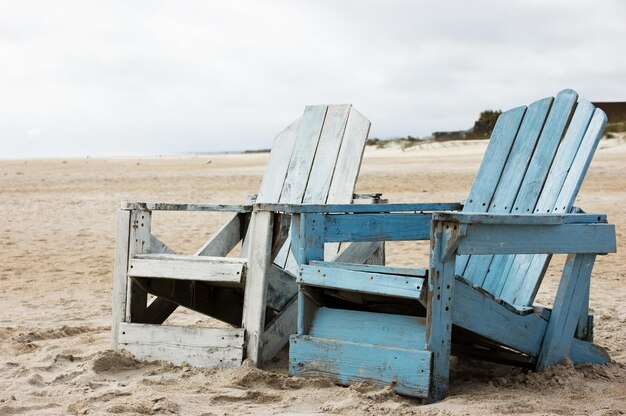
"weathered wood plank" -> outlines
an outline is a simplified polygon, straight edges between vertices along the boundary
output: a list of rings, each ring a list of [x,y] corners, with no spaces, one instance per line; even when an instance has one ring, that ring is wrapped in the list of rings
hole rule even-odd
[[[424,278],[399,276],[388,274],[382,274],[371,272],[365,272],[349,270],[341,268],[302,265],[301,274],[297,279],[298,284],[309,286],[348,290],[363,293],[392,296],[400,298],[419,300],[424,284]]]
[[[294,276],[273,264],[272,264],[268,270],[267,281],[267,307],[277,311],[283,310],[286,306],[289,303],[295,299],[297,295],[297,285],[295,276]]]
[[[458,210],[464,206],[460,203],[396,203],[374,204],[338,204],[330,203],[325,205],[315,204],[288,204],[260,203],[255,206],[255,211],[264,211],[281,212],[290,214],[305,213],[339,214],[348,213],[400,213],[405,212],[414,213],[436,211],[445,211]]]
[[[214,328],[183,327],[139,324],[121,323],[119,330],[119,346],[127,350],[141,360],[165,360],[177,365],[187,363],[193,366],[202,367],[226,368],[240,365],[243,357],[243,350],[244,334],[242,329],[232,328],[225,329]]]
[[[344,137],[335,167],[332,181],[330,185],[326,202],[330,204],[346,204],[351,202],[358,174],[360,169],[362,157],[365,147],[365,142],[368,136],[371,123],[359,112],[355,109],[351,107],[345,130]]]
[[[595,254],[569,255],[559,284],[553,308],[543,341],[537,364],[538,369],[561,363],[568,356],[583,302],[583,297],[588,294],[585,288],[588,284],[595,259]]]
[[[263,340],[261,350],[261,363],[265,363],[272,359],[289,341],[289,335],[297,333],[297,320],[298,316],[297,311],[297,297],[294,297],[290,303],[284,307],[280,314],[269,323],[266,328],[263,335]]]
[[[558,212],[568,212],[573,205],[579,189],[585,176],[600,139],[601,139],[607,120],[606,116],[602,110],[596,109],[578,149],[574,161],[573,161],[561,188],[559,195],[554,204],[554,210]],[[514,289],[515,296],[514,303],[524,304],[532,302],[536,294],[540,280],[534,285],[524,285]],[[522,269],[517,273],[520,275],[531,275],[540,274],[545,268],[546,258],[541,256],[534,256],[528,269]]]
[[[426,278],[428,275],[428,269],[411,268],[387,266],[381,265],[375,265],[352,263],[346,263],[331,261],[333,262],[319,261],[310,261],[309,266],[325,267],[373,273],[397,275],[401,276]]]
[[[300,125],[302,118],[299,118],[275,137],[270,156],[262,182],[261,187],[256,199],[256,203],[274,203],[279,202],[284,182],[292,155]]]
[[[325,215],[325,229],[324,242],[394,241],[417,240],[429,240],[430,233],[431,214],[361,214],[357,215],[339,214],[337,215]],[[305,216],[313,214],[302,214]]]
[[[378,242],[353,242],[343,249],[333,258],[329,261],[340,263],[364,263],[379,249],[380,245]]]
[[[448,223],[434,222],[432,230],[430,268],[428,280],[426,330],[426,349],[432,352],[433,365],[432,369],[431,390],[428,400],[433,401],[441,400],[446,397],[449,385],[450,357],[452,338],[451,334],[453,319],[453,298],[455,282],[455,255],[447,256],[448,247],[456,238],[459,231],[458,227],[452,226]]]
[[[327,110],[316,151],[314,160],[312,162],[311,173],[302,199],[302,203],[307,204],[311,203],[318,204],[324,204],[327,200],[328,195],[331,184],[336,168],[338,158],[347,124],[351,106],[349,105],[330,105]],[[353,189],[342,192],[341,196],[343,200],[351,201],[352,197]],[[353,151],[351,154],[352,160],[352,164],[358,163]],[[349,182],[349,178],[342,178]]]
[[[486,211],[494,213],[509,213],[525,175],[541,132],[544,126],[553,98],[549,97],[529,105],[515,141],[512,147],[501,175],[497,178],[498,184],[489,203]],[[460,274],[474,283],[480,286],[483,282],[493,256],[480,256],[469,259],[465,268]],[[486,163],[491,163],[491,160],[486,160]]]
[[[129,252],[130,222],[130,211],[120,210],[117,214],[117,231],[115,243],[115,258],[113,279],[112,304],[111,345],[115,350],[118,346],[118,329],[120,324],[126,320],[127,286],[127,276]]]
[[[615,228],[612,224],[568,224],[548,226],[529,225],[531,226],[476,224],[468,226],[468,232],[460,241],[457,249],[459,254],[504,254],[563,253],[567,254],[582,253],[611,253],[616,251]]]
[[[559,146],[546,178],[543,189],[536,188],[541,191],[534,207],[527,204],[524,209],[528,212],[528,208],[536,213],[561,212],[570,212],[570,206],[555,210],[555,204],[571,166],[577,153],[594,111],[594,106],[586,100],[581,100],[577,106],[564,137]],[[517,255],[507,262],[507,266],[501,272],[500,284],[494,286],[491,290],[494,294],[512,303],[522,305],[531,305],[534,298],[534,294],[540,285],[544,271],[549,261],[549,257],[545,255]],[[529,273],[529,267],[533,262],[537,264]],[[571,189],[572,192],[578,192],[578,189]],[[520,211],[520,207],[516,206],[516,210]],[[581,153],[578,157],[585,157]]]
[[[272,228],[273,216],[272,212],[254,212],[251,222],[252,231],[251,238],[251,248],[248,269],[248,277],[245,285],[244,304],[242,324],[246,331],[246,351],[247,357],[253,365],[257,366],[261,364],[260,350],[265,326],[266,299],[267,295],[267,274],[271,264]]]
[[[232,249],[244,238],[246,228],[243,214],[235,214],[216,231],[210,238],[195,254],[197,256],[203,256],[207,255],[211,256],[224,257],[229,254]]]
[[[493,131],[483,159],[490,163],[481,163],[479,169],[470,189],[467,199],[463,208],[465,212],[486,212],[488,208],[507,160],[525,114],[527,110],[525,105],[506,111],[499,116]],[[457,258],[457,266],[456,275],[462,275],[469,259],[467,256],[461,256]]]
[[[607,364],[611,362],[610,356],[604,348],[590,342],[580,340],[573,338],[571,344],[569,354],[570,358],[574,364]]]
[[[479,292],[468,285],[457,280],[454,288],[453,323],[463,328],[490,339],[498,343],[535,357],[539,354],[541,344],[548,322],[539,314],[534,314],[521,315],[512,311],[492,298]]]
[[[151,211],[133,210],[130,214],[131,225],[130,229],[129,246],[129,254],[131,258],[136,255],[140,254],[149,253],[151,248]],[[147,292],[142,288],[132,279],[127,279],[127,306],[125,322],[141,322],[145,319],[147,304]]]
[[[193,203],[170,203],[148,202],[121,202],[121,209],[126,210],[155,211],[189,211],[224,212],[228,212],[241,213],[252,212],[253,208],[253,205],[235,205],[215,204]]]
[[[464,212],[436,212],[432,214],[433,220],[440,221],[453,221],[462,224],[491,224],[514,225],[550,225],[573,224],[584,224],[607,223],[607,218],[605,214],[527,214],[520,215],[516,214],[469,213]]]
[[[388,348],[378,345],[331,340],[306,336],[292,336],[290,342],[290,374],[295,376],[314,377],[322,377],[333,381],[338,384],[345,385],[358,382],[370,382],[380,386],[391,386],[397,393],[416,397],[428,397],[430,382],[431,352],[415,349],[411,350],[395,348]]]
[[[232,261],[228,258],[221,258],[198,256],[199,257],[169,255],[168,258],[157,258],[153,257],[145,258],[132,258],[129,263],[129,270],[128,275],[132,277],[159,278],[201,281],[233,286],[239,286],[245,277],[246,264],[236,259]]]
[[[337,309],[325,307],[320,307],[316,314],[308,332],[309,336],[319,338],[385,346],[391,348],[418,349],[423,350],[425,346],[425,338],[426,318],[394,314],[383,314],[371,312]]]

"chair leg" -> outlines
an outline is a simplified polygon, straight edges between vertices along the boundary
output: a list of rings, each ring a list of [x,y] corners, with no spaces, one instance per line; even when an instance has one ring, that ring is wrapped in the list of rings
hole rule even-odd
[[[537,362],[537,370],[560,363],[569,355],[572,342],[581,311],[588,300],[589,293],[588,288],[591,274],[596,254],[577,254],[568,256],[557,292],[553,308]]]
[[[126,210],[119,210],[117,217],[117,231],[115,247],[115,258],[113,282],[112,319],[111,332],[111,345],[115,350],[118,346],[118,332],[120,323],[125,322],[126,318],[127,288],[127,274],[129,250],[130,218],[130,211]]]
[[[261,348],[265,326],[265,313],[267,289],[267,281],[266,277],[271,264],[272,234],[273,213],[265,211],[252,213],[251,228],[251,248],[248,266],[248,271],[245,285],[244,304],[242,323],[246,336],[246,356],[254,366],[262,366]]]
[[[130,216],[129,256],[136,254],[146,254],[151,252],[151,211],[137,210],[132,210]],[[127,279],[127,294],[126,317],[126,322],[134,322],[141,323],[145,321],[147,313],[147,291],[136,282],[131,279]]]
[[[432,232],[431,264],[428,282],[429,288],[427,298],[427,313],[426,348],[433,353],[432,359],[433,365],[430,396],[425,402],[431,403],[444,399],[447,395],[449,383],[452,320],[452,301],[455,279],[455,255],[447,251],[457,229],[444,223],[436,223]]]

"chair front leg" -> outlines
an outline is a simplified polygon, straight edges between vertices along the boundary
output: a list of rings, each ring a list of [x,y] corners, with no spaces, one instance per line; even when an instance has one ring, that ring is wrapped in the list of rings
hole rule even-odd
[[[596,256],[595,254],[573,254],[568,256],[557,292],[553,308],[537,362],[537,370],[548,366],[562,363],[564,359],[570,355],[570,349],[582,309],[587,301],[589,283]]]
[[[431,249],[430,272],[428,282],[427,307],[426,348],[434,354],[432,358],[433,366],[430,398],[426,402],[433,402],[441,400],[446,397],[449,383],[451,340],[453,297],[455,278],[455,263],[456,257],[454,245],[459,233],[458,223],[434,222],[431,231]]]

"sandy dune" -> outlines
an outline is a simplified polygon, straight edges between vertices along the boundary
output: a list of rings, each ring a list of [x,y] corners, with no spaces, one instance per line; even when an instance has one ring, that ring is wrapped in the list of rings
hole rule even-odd
[[[626,145],[622,138],[602,142],[576,204],[591,212],[604,212],[617,226],[619,253],[598,258],[592,279],[591,306],[596,320],[595,340],[608,348],[615,362],[607,366],[560,366],[535,375],[508,367],[463,362],[455,365],[449,399],[435,405],[421,406],[416,402],[366,384],[341,388],[322,380],[293,379],[286,375],[286,351],[265,371],[244,367],[224,372],[139,362],[126,354],[109,351],[110,304],[116,209],[120,200],[239,203],[258,189],[268,155],[221,155],[161,158],[0,161],[0,286],[0,414],[191,414],[196,415],[301,413],[374,414],[580,414],[613,415],[626,413],[626,263],[624,258],[626,222],[623,212],[626,201]],[[381,192],[392,201],[458,201],[465,197],[486,145],[475,142],[425,146],[404,151],[397,149],[367,149],[357,188],[358,192]],[[225,217],[220,214],[183,214],[157,213],[154,220],[154,232],[177,251],[189,253],[198,248]],[[423,266],[427,265],[427,243],[389,244],[388,259],[389,264]],[[548,306],[552,302],[563,259],[554,260],[537,301]],[[201,316],[179,310],[170,320],[175,323],[207,322]]]

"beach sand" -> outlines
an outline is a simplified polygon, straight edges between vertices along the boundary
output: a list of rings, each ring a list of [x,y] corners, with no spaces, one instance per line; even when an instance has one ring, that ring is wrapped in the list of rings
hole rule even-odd
[[[606,213],[617,229],[618,253],[598,257],[591,281],[591,311],[595,316],[595,341],[608,349],[615,363],[605,366],[556,366],[538,374],[509,367],[464,361],[454,363],[449,398],[428,407],[384,389],[361,383],[345,389],[323,380],[288,378],[286,349],[264,371],[248,367],[219,371],[135,361],[129,354],[110,350],[111,293],[116,211],[121,200],[135,201],[239,203],[258,190],[268,154],[188,156],[184,157],[0,161],[0,415],[23,414],[170,414],[209,415],[262,414],[383,414],[472,415],[495,414],[563,415],[576,414],[613,415],[626,413],[626,244],[626,143],[621,139],[602,140],[576,204],[589,212]],[[454,142],[424,145],[406,150],[367,148],[356,192],[381,192],[392,202],[448,202],[464,200],[487,143],[483,142]],[[153,232],[178,252],[193,253],[223,221],[227,214],[197,213],[155,213]],[[428,242],[388,244],[388,264],[421,267],[427,266]],[[555,256],[537,299],[538,304],[551,305],[561,271],[564,256]],[[201,315],[178,310],[168,322],[180,324],[207,323]]]

